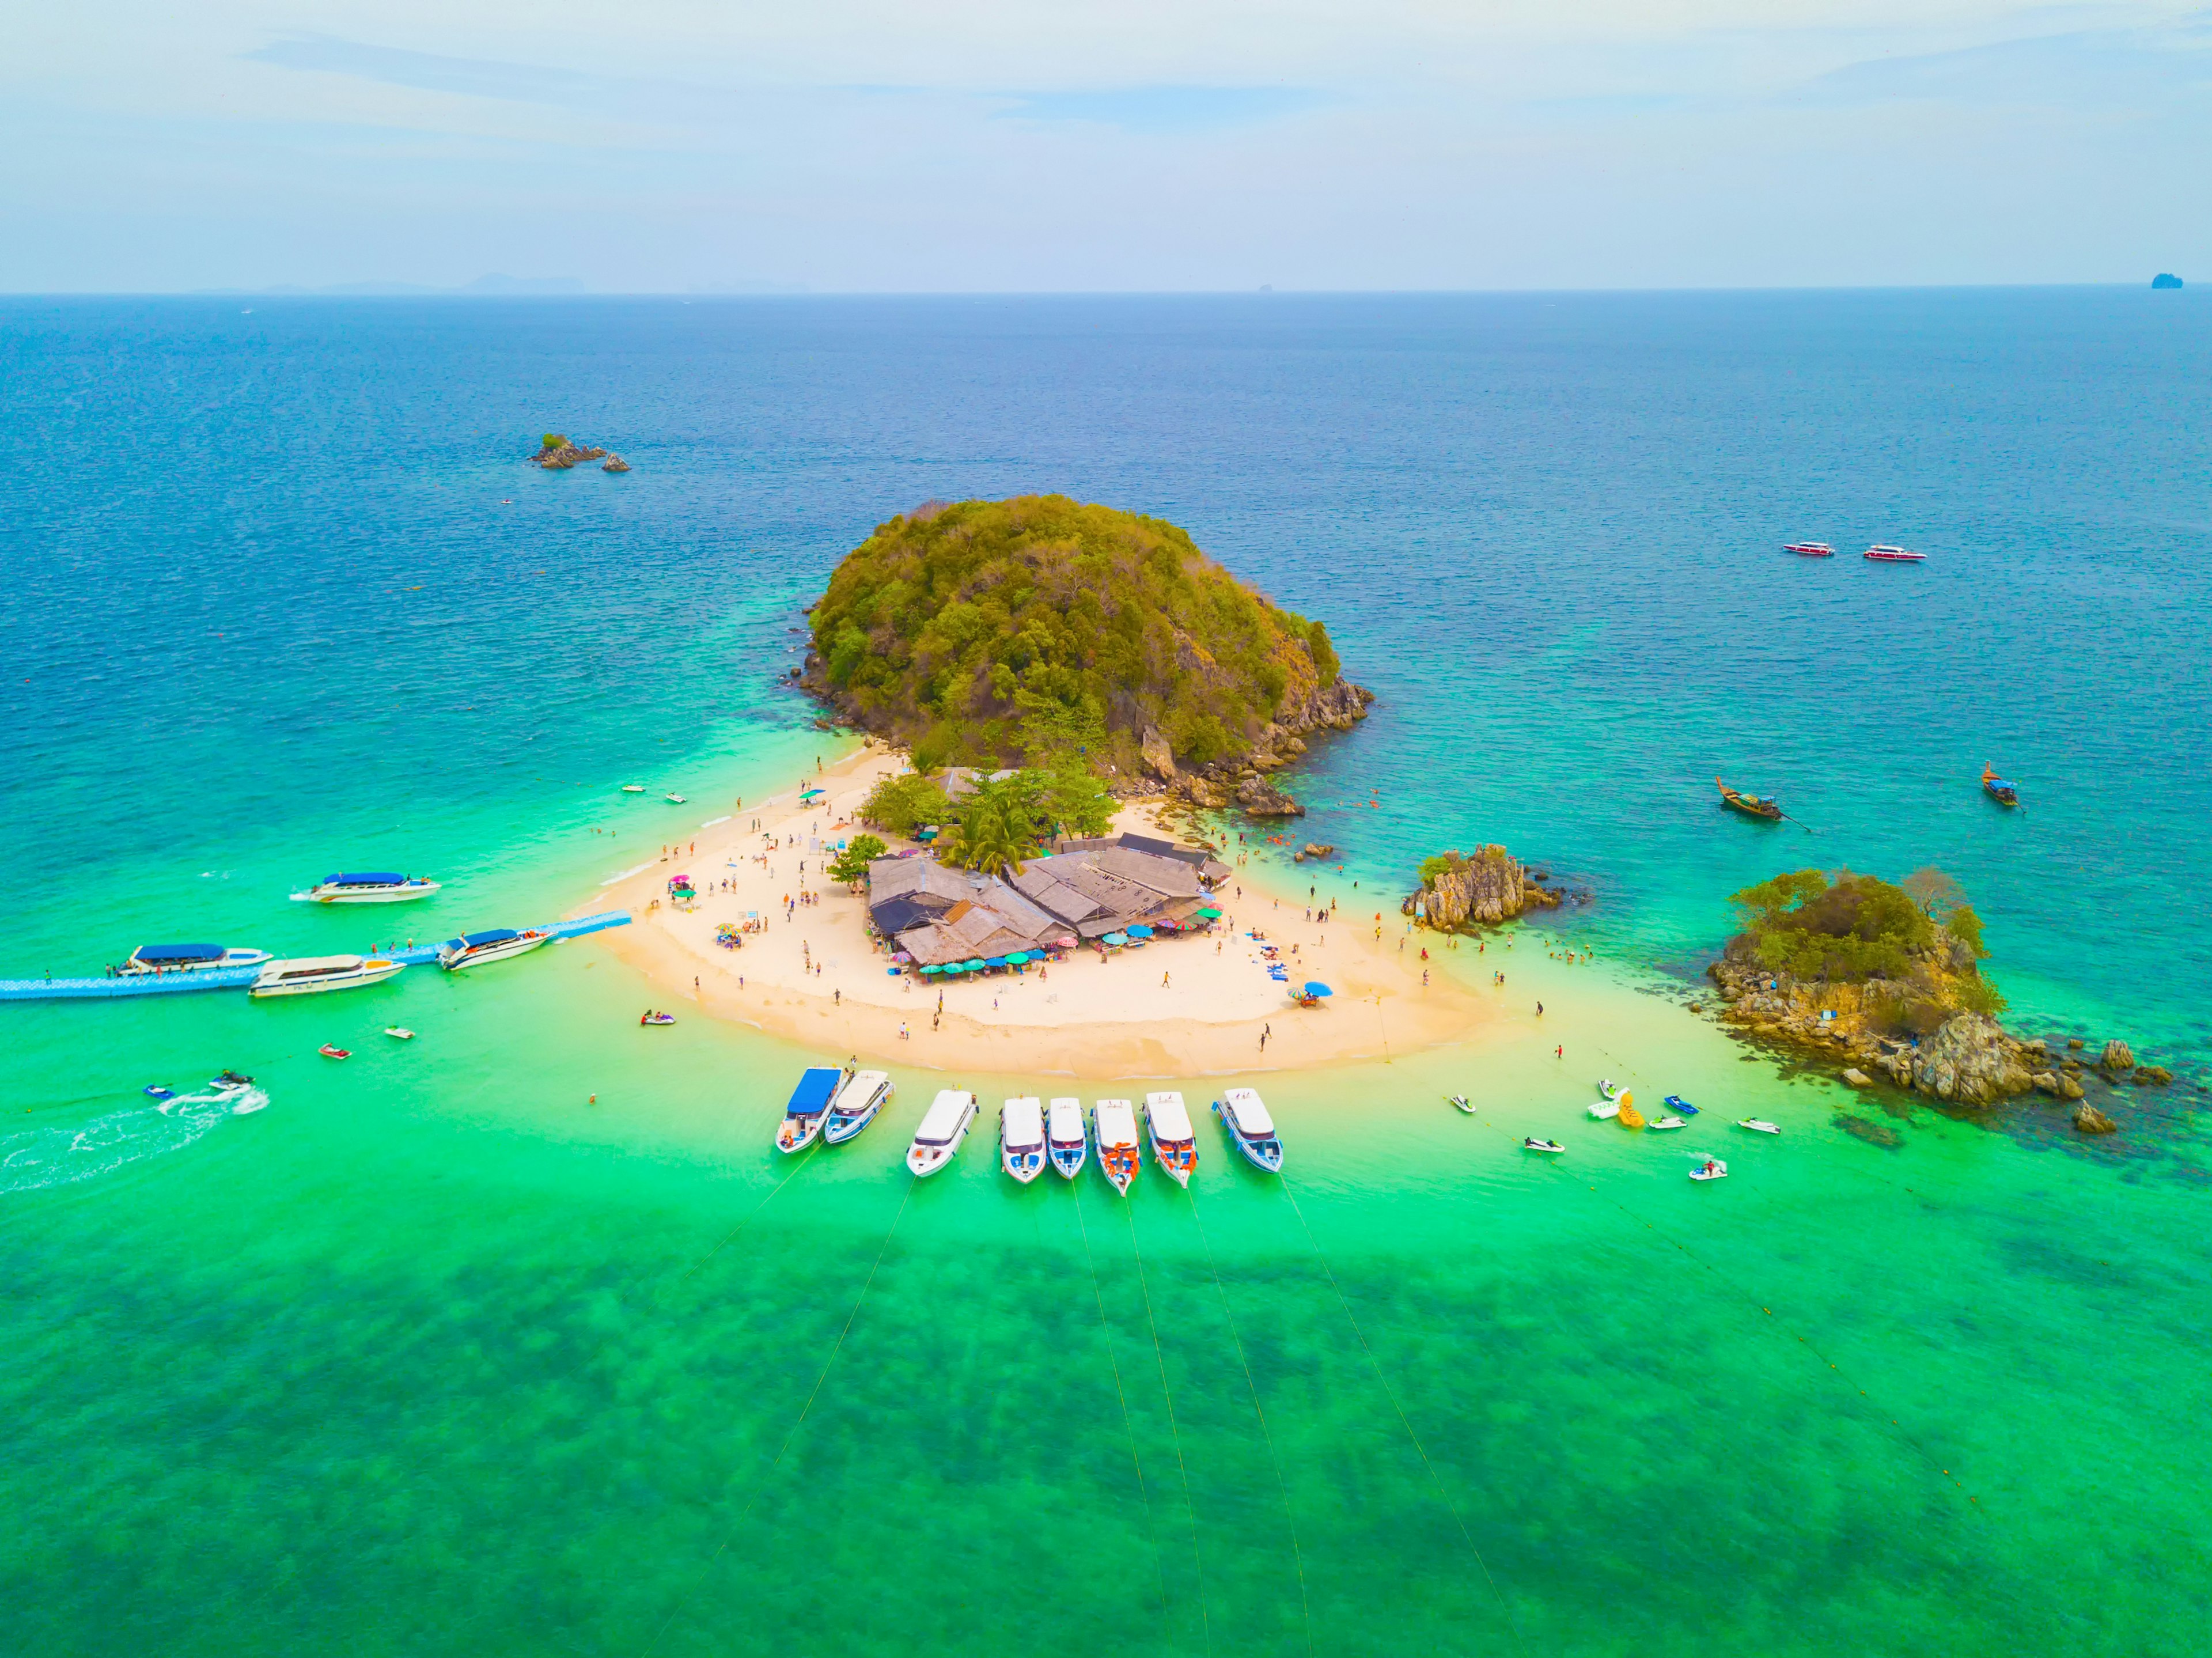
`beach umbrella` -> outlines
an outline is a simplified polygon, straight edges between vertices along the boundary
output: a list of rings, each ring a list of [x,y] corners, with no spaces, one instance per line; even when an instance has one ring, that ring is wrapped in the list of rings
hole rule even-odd
[[[1308,981],[1304,987],[1303,995],[1314,998],[1327,998],[1333,994],[1331,988],[1326,984],[1316,981]]]
[[[1011,958],[1003,955],[987,959],[982,964],[987,967],[1004,967],[1011,964]]]
[[[1101,942],[1109,946],[1125,945],[1128,941],[1126,935],[1118,932],[1106,934]]]
[[[1148,925],[1133,925],[1127,928],[1127,936],[1132,938],[1148,938],[1153,936],[1154,929]]]
[[[1197,918],[1208,920],[1222,919],[1224,912],[1217,908],[1205,908],[1195,912]]]
[[[972,958],[961,965],[961,970],[973,972],[983,970],[987,964],[982,959]]]
[[[1074,936],[1064,936],[1056,940],[1056,947],[1068,949],[1076,947],[1079,941]]]

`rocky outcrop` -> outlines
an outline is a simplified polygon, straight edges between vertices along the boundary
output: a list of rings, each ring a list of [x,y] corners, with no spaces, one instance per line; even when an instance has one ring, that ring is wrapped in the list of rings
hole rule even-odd
[[[1866,1072],[1856,1067],[1848,1067],[1841,1072],[1841,1079],[1847,1084],[1856,1089],[1865,1089],[1874,1086],[1874,1078]]]
[[[2033,1086],[2039,1091],[2060,1099],[2080,1100],[2084,1096],[2084,1087],[2075,1076],[2066,1071],[2045,1071],[2033,1073],[2031,1078]]]
[[[2164,1066],[2145,1063],[2138,1065],[2134,1070],[2132,1080],[2139,1086],[2158,1086],[2168,1084],[2172,1081],[2172,1072]]]
[[[1256,817],[1289,817],[1304,816],[1306,809],[1268,780],[1256,773],[1248,773],[1240,779],[1235,798],[1238,806],[1249,815]]]
[[[548,470],[567,470],[584,461],[605,458],[609,452],[601,447],[580,446],[557,434],[551,434],[541,450],[529,458],[531,463]]]
[[[601,471],[611,473],[623,473],[631,470],[629,465],[617,455],[608,457],[603,465]]]
[[[1177,769],[1170,744],[1156,726],[1146,726],[1140,737],[1140,753],[1145,764],[1162,780],[1171,783],[1177,779]]]
[[[2102,1067],[2109,1072],[2124,1072],[2133,1068],[2136,1062],[2129,1043],[2118,1039],[2112,1039],[2105,1044],[2100,1061]]]
[[[1279,711],[1269,730],[1295,739],[1318,730],[1348,731],[1366,716],[1368,708],[1376,700],[1374,693],[1340,677],[1330,685],[1316,689],[1302,700]]]
[[[1471,859],[1455,851],[1443,854],[1441,867],[1425,865],[1423,889],[1403,901],[1401,912],[1416,918],[1425,926],[1441,932],[1463,931],[1476,926],[1498,924],[1531,909],[1557,907],[1562,897],[1538,884],[1505,847],[1495,844],[1481,846]]]
[[[1308,842],[1293,855],[1293,862],[1301,863],[1310,859],[1324,859],[1333,854],[1335,849],[1332,844]]]
[[[2094,1106],[2085,1102],[2077,1107],[2071,1120],[2076,1131],[2087,1135],[2103,1135],[2116,1133],[2116,1126],[2111,1118]]]
[[[2023,1061],[2025,1047],[1986,1015],[1966,1011],[1947,1020],[1913,1061],[1913,1085],[1917,1090],[1957,1104],[1981,1107],[2028,1090],[2032,1076]]]

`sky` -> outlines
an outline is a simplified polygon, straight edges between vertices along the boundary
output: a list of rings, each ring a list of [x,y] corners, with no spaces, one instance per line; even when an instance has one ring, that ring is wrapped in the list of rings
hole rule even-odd
[[[1947,0],[195,0],[57,6],[0,0],[0,292],[173,291],[386,283],[454,288],[495,276],[599,293],[1402,290],[2134,282],[2212,265],[2212,9],[2131,3],[2026,6]]]

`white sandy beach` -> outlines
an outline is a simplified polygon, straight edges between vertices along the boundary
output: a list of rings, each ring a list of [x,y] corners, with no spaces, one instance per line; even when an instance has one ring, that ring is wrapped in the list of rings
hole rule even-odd
[[[1212,935],[1164,939],[1102,959],[1086,947],[1064,963],[943,984],[890,971],[890,959],[866,937],[866,902],[825,876],[836,842],[860,830],[852,816],[878,778],[904,768],[904,756],[870,745],[805,780],[827,793],[802,808],[797,784],[771,798],[721,804],[730,820],[695,829],[696,806],[683,814],[684,840],[577,909],[627,908],[638,923],[595,938],[653,981],[653,1006],[728,1018],[845,1054],[939,1069],[983,1068],[1090,1078],[1195,1075],[1380,1058],[1474,1037],[1500,1016],[1439,970],[1423,986],[1420,950],[1444,948],[1436,934],[1407,934],[1394,901],[1358,909],[1359,895],[1331,867],[1305,865],[1294,872],[1340,905],[1329,924],[1309,922],[1304,893],[1265,893],[1237,871],[1216,896],[1226,916]],[[1281,947],[1294,984],[1317,978],[1335,992],[1316,1009],[1299,1009],[1267,972],[1249,929]],[[750,910],[766,924],[732,951],[714,943],[718,924],[740,922]],[[688,913],[667,902],[667,882],[687,872],[702,896]],[[1164,835],[1143,805],[1120,812],[1115,830]],[[786,909],[804,891],[818,901]]]

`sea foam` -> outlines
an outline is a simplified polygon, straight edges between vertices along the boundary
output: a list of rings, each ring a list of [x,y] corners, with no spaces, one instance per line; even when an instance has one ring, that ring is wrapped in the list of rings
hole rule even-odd
[[[177,1096],[156,1104],[125,1108],[83,1123],[46,1125],[0,1138],[0,1197],[93,1179],[140,1161],[189,1146],[228,1117],[258,1112],[270,1102],[265,1090],[248,1087]]]

